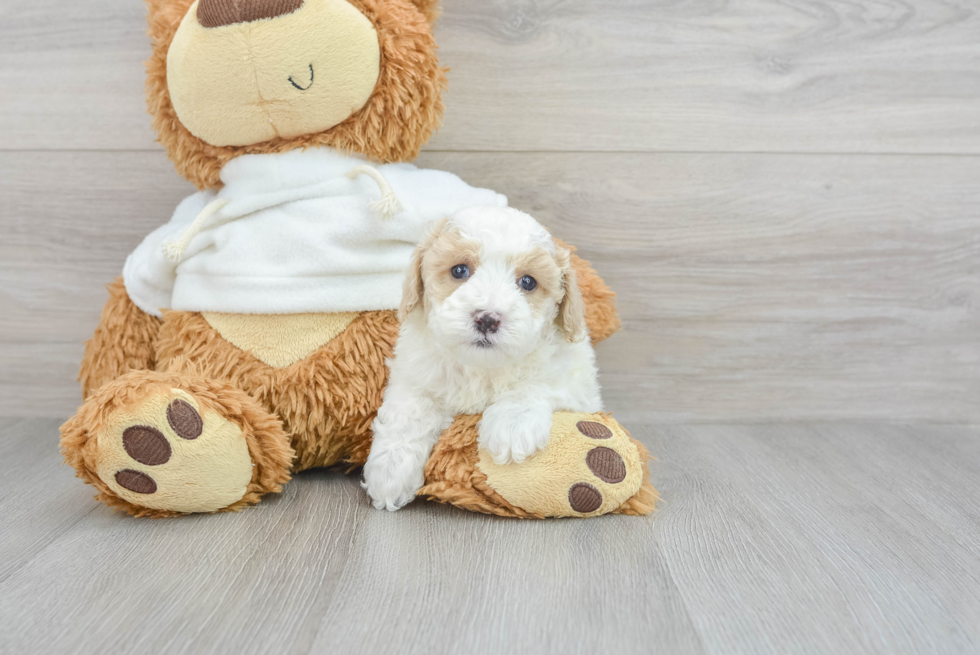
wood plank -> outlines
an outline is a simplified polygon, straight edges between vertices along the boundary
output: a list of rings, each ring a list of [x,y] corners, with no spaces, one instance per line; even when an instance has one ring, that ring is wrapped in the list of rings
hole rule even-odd
[[[445,125],[431,146],[441,150],[892,152],[980,153],[980,12],[970,0],[922,0],[915,3],[823,0],[805,3],[758,0],[737,3],[563,2],[448,0],[437,33],[442,61],[452,69]],[[149,52],[140,2],[111,0],[92,6],[55,0],[13,0],[3,4],[0,35],[0,149],[156,149],[144,110],[141,62]]]
[[[58,448],[58,429],[60,421],[48,419],[2,419],[0,423],[0,459],[4,462],[5,470],[0,479],[0,512],[3,528],[0,532],[0,584],[28,561],[44,550],[53,541],[69,532],[73,526],[97,506],[92,499],[94,493],[81,489],[71,469],[62,465],[62,458]]]
[[[62,516],[77,512],[77,521],[61,534],[51,536],[46,509],[37,522],[17,523],[18,540],[35,547],[0,579],[0,651],[108,652],[122,644],[148,652],[264,653],[373,652],[396,643],[403,652],[589,652],[754,653],[821,652],[864,653],[975,652],[980,646],[980,469],[980,428],[835,424],[665,426],[641,422],[631,427],[657,457],[652,474],[666,501],[657,516],[539,522],[498,519],[421,501],[394,515],[370,509],[354,479],[333,471],[308,471],[287,485],[282,495],[241,513],[166,520],[134,520],[95,503],[78,480],[70,488],[46,489],[52,476],[63,477],[51,457],[50,420],[0,421],[4,460],[34,471],[2,490],[64,503]],[[31,503],[0,496],[0,517],[29,513]]]
[[[446,125],[432,146],[442,149],[632,151],[915,152],[976,153],[980,140],[980,14],[976,5],[967,1],[868,2],[752,0],[747,2],[669,3],[632,0],[617,2],[448,2],[440,34],[444,57],[453,70]]]
[[[980,241],[978,237],[980,159],[971,157],[682,155],[427,153],[420,164],[457,172],[470,182],[502,191],[580,248],[619,294],[625,330],[598,348],[608,406],[621,414],[669,421],[838,419],[980,421]],[[153,153],[0,153],[0,222],[8,228],[0,250],[0,408],[9,415],[68,416],[79,402],[74,375],[83,341],[90,336],[105,298],[103,285],[117,274],[127,253],[168,214],[190,187],[176,179],[161,152]]]
[[[661,490],[667,502],[658,520],[657,535],[675,581],[708,652],[836,652],[863,653],[975,652],[980,645],[980,571],[976,461],[980,453],[977,428],[901,427],[805,424],[789,426],[662,426],[654,452],[661,460]]]
[[[58,0],[5,0],[0,12],[0,149],[157,149],[143,95],[144,61],[150,54],[143,3],[126,0],[106,0],[96,6]]]

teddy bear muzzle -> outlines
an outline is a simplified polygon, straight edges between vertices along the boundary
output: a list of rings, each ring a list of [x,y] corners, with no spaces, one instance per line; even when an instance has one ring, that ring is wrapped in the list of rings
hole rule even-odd
[[[378,33],[370,20],[346,0],[200,0],[186,12],[168,50],[166,62],[169,95],[180,122],[195,136],[213,146],[246,146],[318,133],[340,124],[367,103],[379,79],[381,58]]]

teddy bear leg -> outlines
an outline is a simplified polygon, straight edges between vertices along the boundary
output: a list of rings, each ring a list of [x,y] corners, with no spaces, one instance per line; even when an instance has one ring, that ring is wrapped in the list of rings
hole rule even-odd
[[[78,378],[82,385],[83,398],[87,398],[104,384],[132,370],[153,370],[155,366],[155,355],[161,320],[140,310],[129,297],[122,279],[118,278],[106,287],[110,295],[102,310],[100,321],[92,337],[86,344]]]
[[[567,517],[588,517],[611,513],[642,515],[654,511],[658,496],[649,479],[648,451],[640,442],[631,439],[627,431],[607,413],[556,412],[553,417],[551,437],[547,448],[519,464],[497,465],[485,451],[478,450],[477,442],[479,415],[459,416],[439,440],[426,467],[424,485],[418,495],[466,509],[486,513],[524,518]]]
[[[66,461],[75,468],[78,476],[98,489],[97,499],[136,516],[166,517],[189,513],[237,510],[257,502],[265,493],[281,491],[281,485],[288,481],[293,452],[279,420],[264,410],[251,396],[225,383],[184,373],[132,371],[98,389],[61,428],[61,449]]]

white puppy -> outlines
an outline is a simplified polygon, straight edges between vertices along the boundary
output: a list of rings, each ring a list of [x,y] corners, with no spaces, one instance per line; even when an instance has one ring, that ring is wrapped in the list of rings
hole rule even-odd
[[[373,424],[373,443],[364,470],[364,485],[376,508],[395,510],[412,501],[423,482],[424,467],[440,434],[452,423],[454,415],[484,413],[479,425],[479,444],[497,463],[520,462],[548,445],[553,412],[560,410],[595,412],[602,410],[593,350],[587,338],[583,303],[567,249],[557,247],[548,232],[529,215],[511,208],[475,207],[461,211],[437,226],[416,249],[407,275],[399,317],[402,323],[381,408]]]

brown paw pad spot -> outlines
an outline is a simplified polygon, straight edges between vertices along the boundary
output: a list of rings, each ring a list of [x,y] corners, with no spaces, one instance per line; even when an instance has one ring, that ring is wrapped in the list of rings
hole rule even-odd
[[[199,414],[190,403],[183,400],[177,399],[170,404],[167,409],[167,416],[168,422],[171,427],[178,436],[186,440],[192,440],[198,438],[201,434],[203,430],[203,420]]]
[[[123,446],[129,456],[139,463],[150,466],[162,465],[170,459],[172,452],[170,445],[163,434],[155,428],[147,426],[133,426],[126,429],[123,433]]]
[[[148,475],[139,471],[128,469],[119,471],[115,475],[115,481],[122,487],[133,492],[143,494],[153,494],[157,489],[156,482]]]
[[[576,425],[578,431],[589,438],[598,439],[608,439],[613,436],[613,432],[606,426],[601,423],[593,421],[579,421]]]
[[[607,447],[598,447],[591,450],[586,457],[586,462],[590,470],[600,479],[608,483],[617,483],[621,482],[625,479],[627,471],[625,462],[617,452]]]
[[[588,513],[597,510],[602,504],[602,496],[599,490],[590,484],[581,482],[573,485],[569,490],[568,495],[570,506],[574,511],[582,513]]]

